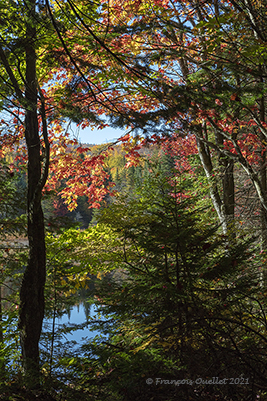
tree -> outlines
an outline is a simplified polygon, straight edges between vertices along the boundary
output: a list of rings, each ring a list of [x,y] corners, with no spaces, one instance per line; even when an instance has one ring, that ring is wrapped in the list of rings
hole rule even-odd
[[[60,64],[56,58],[52,64],[55,69],[51,68],[52,50],[60,51],[60,37],[55,34],[57,28],[49,3],[45,7],[42,2],[29,1],[25,2],[2,2],[0,6],[3,17],[1,28],[0,63],[1,77],[0,85],[1,109],[5,114],[0,124],[3,129],[1,156],[12,150],[21,150],[20,163],[27,161],[27,231],[29,242],[29,257],[20,292],[20,301],[19,324],[24,371],[29,386],[39,386],[39,353],[38,346],[44,313],[44,289],[46,273],[46,259],[44,218],[41,203],[43,190],[49,176],[50,186],[46,186],[45,190],[55,189],[60,180],[67,180],[67,186],[61,192],[72,211],[76,206],[78,195],[86,195],[95,207],[96,203],[105,196],[109,189],[102,184],[108,176],[104,171],[104,155],[88,156],[88,148],[80,147],[77,141],[68,139],[63,133],[64,122],[56,112],[43,86],[47,83],[47,79],[55,80],[55,70],[60,76]],[[50,144],[53,161],[49,175],[50,155]],[[53,14],[61,13],[61,8],[54,7]],[[8,124],[6,117],[7,112],[12,117]],[[65,56],[70,55],[65,48]],[[23,141],[26,140],[26,151]]]
[[[126,126],[148,135],[154,132],[156,136],[177,133],[181,136],[195,135],[202,166],[210,183],[210,193],[213,204],[224,231],[233,241],[235,234],[235,192],[236,180],[234,166],[240,164],[253,184],[262,206],[262,238],[265,236],[266,185],[265,172],[265,145],[263,141],[266,136],[264,87],[265,55],[264,33],[255,24],[256,19],[262,25],[265,17],[261,7],[257,8],[253,2],[216,2],[208,3],[153,1],[142,4],[126,1],[112,3],[111,7],[102,7],[100,35],[96,37],[96,25],[90,26],[81,8],[74,4],[70,4],[73,20],[80,21],[82,26],[79,35],[81,43],[88,33],[95,39],[103,61],[95,72],[85,93],[85,83],[76,72],[65,81],[69,87],[77,86],[75,102],[71,104],[64,101],[64,107],[75,115],[84,116],[84,124],[91,122],[86,112],[90,106],[99,114],[110,114],[113,125]],[[86,60],[83,47],[75,60],[80,61],[86,78],[86,68],[91,68]],[[89,85],[97,88],[98,97],[105,100],[105,104],[99,102],[97,106]],[[90,60],[96,60],[96,55],[92,50]]]
[[[263,235],[266,227],[265,148],[262,138],[266,136],[264,110],[265,48],[263,34],[253,21],[264,16],[253,4],[248,6],[240,2],[207,3],[154,1],[144,3],[123,1],[112,3],[111,7],[85,2],[81,4],[70,0],[62,7],[45,1],[45,5],[30,0],[26,3],[12,4],[7,10],[5,2],[1,6],[3,11],[2,42],[0,49],[2,110],[8,110],[14,118],[13,125],[18,138],[25,136],[28,156],[28,231],[30,246],[29,261],[21,291],[20,327],[25,371],[38,370],[38,344],[44,307],[45,255],[44,230],[41,196],[48,174],[50,141],[54,143],[51,153],[61,156],[51,163],[51,188],[60,180],[67,180],[68,186],[61,192],[71,210],[77,206],[77,196],[85,194],[93,203],[104,197],[108,190],[102,183],[107,177],[104,167],[104,155],[82,156],[85,150],[76,143],[65,141],[62,125],[64,116],[84,125],[90,123],[101,128],[106,122],[101,116],[108,114],[115,125],[156,134],[155,139],[175,131],[185,138],[195,136],[201,161],[209,183],[211,197],[224,231],[231,240],[234,221],[235,193],[234,164],[239,163],[252,181],[263,208],[262,219]],[[138,157],[138,146],[147,142],[144,138],[125,136],[121,138],[133,164]],[[15,138],[7,134],[4,139],[11,141]],[[54,130],[56,134],[53,139],[50,133]],[[36,325],[31,324],[31,319],[36,319]],[[9,21],[15,22],[11,28]]]
[[[45,106],[42,98],[40,107],[38,103],[38,91],[40,93],[36,69],[37,47],[36,3],[30,0],[24,8],[21,4],[18,10],[17,5],[10,2],[8,9],[5,2],[0,5],[4,18],[1,32],[5,32],[5,37],[2,41],[0,48],[1,76],[1,108],[9,111],[18,119],[20,115],[12,110],[12,105],[25,108],[24,134],[27,146],[28,163],[27,176],[27,227],[29,243],[29,258],[22,283],[20,295],[20,308],[19,325],[24,368],[29,380],[35,386],[38,381],[38,369],[39,358],[38,343],[41,331],[44,309],[45,257],[44,223],[41,202],[41,194],[47,178],[49,163],[49,143],[47,135],[47,126],[45,112]],[[38,109],[40,109],[42,120],[42,127],[44,158],[43,164],[41,160],[41,142],[39,134]],[[10,20],[14,22],[14,28],[10,29]]]
[[[190,397],[197,396],[209,399],[208,392],[221,397],[233,397],[236,390],[244,397],[249,395],[254,385],[260,386],[264,381],[264,357],[262,353],[266,341],[263,334],[266,327],[264,317],[265,303],[259,293],[258,261],[254,259],[254,249],[249,246],[250,241],[239,240],[226,250],[227,238],[217,233],[217,226],[203,224],[205,211],[196,208],[195,199],[188,196],[192,183],[189,178],[180,184],[178,179],[168,172],[167,176],[150,166],[152,171],[149,177],[145,177],[131,196],[119,196],[116,202],[102,212],[101,223],[107,224],[121,242],[117,249],[117,265],[124,269],[121,279],[105,280],[97,286],[96,293],[101,314],[107,317],[96,326],[104,333],[109,333],[109,338],[101,344],[101,340],[87,349],[99,357],[97,364],[104,383],[118,395],[122,392],[129,399],[145,400],[155,392],[159,398],[177,399],[177,389],[155,383],[157,377],[163,380],[190,380],[194,377],[238,377],[243,374],[247,377],[255,377],[255,382],[237,390],[227,382],[224,387],[214,385],[212,389],[205,387],[205,383],[199,386],[179,388],[179,396]],[[153,379],[155,384],[148,387],[145,381],[148,377]],[[97,252],[101,260],[103,252]],[[254,310],[255,320],[251,317]],[[111,244],[106,251],[113,248]]]

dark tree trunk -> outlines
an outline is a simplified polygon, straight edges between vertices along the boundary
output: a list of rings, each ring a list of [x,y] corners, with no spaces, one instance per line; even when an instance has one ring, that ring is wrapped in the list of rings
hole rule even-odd
[[[20,292],[20,307],[19,320],[20,338],[22,351],[23,365],[27,386],[34,387],[38,386],[39,380],[39,342],[44,314],[44,289],[46,273],[46,256],[43,212],[41,207],[42,177],[40,151],[40,143],[37,110],[37,97],[36,56],[34,46],[36,31],[30,20],[26,33],[27,37],[26,60],[26,81],[25,96],[26,104],[25,127],[25,135],[28,153],[28,175],[27,179],[28,189],[28,199],[27,203],[28,223],[29,254],[28,263],[24,274]],[[32,8],[29,12],[30,16],[34,13],[35,7],[35,2],[31,0],[30,4]]]

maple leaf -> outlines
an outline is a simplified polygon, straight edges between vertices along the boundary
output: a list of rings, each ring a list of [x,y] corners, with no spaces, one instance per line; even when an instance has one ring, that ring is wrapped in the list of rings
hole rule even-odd
[[[240,102],[241,100],[237,93],[233,93],[230,97],[230,100],[235,101],[236,101]]]

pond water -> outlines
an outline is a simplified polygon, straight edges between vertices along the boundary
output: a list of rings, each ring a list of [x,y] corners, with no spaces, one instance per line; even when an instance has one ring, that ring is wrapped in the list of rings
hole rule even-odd
[[[96,336],[102,334],[101,333],[93,329],[91,323],[99,320],[99,319],[103,320],[103,318],[98,311],[96,305],[85,302],[81,302],[80,304],[68,307],[68,311],[61,316],[56,318],[54,324],[54,337],[53,334],[53,319],[44,319],[42,333],[39,345],[40,345],[40,355],[43,368],[53,371],[58,375],[65,375],[66,366],[64,361],[73,360],[73,357],[84,357],[88,358],[88,356],[95,358],[95,354],[91,350],[90,343]]]
[[[71,325],[79,325],[84,323],[88,321],[88,317],[97,319],[97,309],[94,304],[90,305],[89,311],[88,309],[86,312],[83,304],[79,304],[72,307],[69,313],[65,313],[61,318],[56,318],[55,324],[58,329],[64,325],[70,326]],[[96,336],[99,332],[91,329],[89,324],[82,329],[72,331],[74,332],[64,334],[65,341],[76,341],[79,345],[82,341],[82,338],[92,338]],[[51,324],[52,320],[51,318],[48,322]],[[87,311],[87,316],[85,315]]]
[[[78,305],[74,305],[65,313],[60,317],[55,319],[55,325],[54,329],[55,333],[53,344],[54,351],[61,349],[65,345],[69,351],[75,351],[82,345],[89,342],[96,336],[100,334],[100,332],[92,328],[91,322],[103,318],[97,310],[96,305],[92,304],[90,305],[82,303]],[[52,344],[53,318],[45,319],[43,323],[43,330],[40,344],[42,349],[47,351],[51,350]]]

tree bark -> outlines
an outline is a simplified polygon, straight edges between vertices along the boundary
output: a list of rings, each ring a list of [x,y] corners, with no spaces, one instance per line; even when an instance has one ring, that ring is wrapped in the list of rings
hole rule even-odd
[[[204,144],[202,132],[200,128],[196,134],[196,140],[198,149],[198,153],[204,170],[207,178],[208,178],[210,185],[210,196],[218,216],[223,228],[223,231],[226,235],[227,229],[225,219],[223,212],[223,206],[222,202],[216,182],[213,178],[213,167],[208,147]]]
[[[29,251],[28,263],[23,278],[20,293],[20,301],[19,324],[23,366],[27,386],[33,388],[39,386],[39,342],[44,314],[44,289],[46,274],[46,253],[45,244],[44,221],[43,213],[41,204],[42,182],[42,173],[40,151],[40,142],[37,111],[37,99],[38,87],[36,73],[36,58],[35,47],[36,31],[32,22],[31,18],[35,11],[35,2],[32,0],[28,3],[30,8],[29,12],[30,16],[26,32],[27,37],[26,58],[25,103],[26,103],[25,126],[25,136],[28,154],[27,182],[28,186],[27,191],[27,207]]]
[[[234,170],[234,160],[228,157],[222,153],[218,152],[219,163],[221,171],[221,175],[223,194],[223,213],[225,221],[225,225],[227,232],[228,238],[232,241],[234,241],[236,236],[235,229],[235,193]],[[223,147],[223,137],[220,132],[215,132],[216,137],[216,141],[219,147]]]
[[[260,138],[262,145],[261,155],[260,160],[260,182],[264,193],[267,198],[267,183],[266,160],[266,139],[263,133],[260,133]],[[260,215],[261,223],[261,249],[266,252],[267,248],[267,211],[261,203],[261,211]],[[265,122],[266,118],[265,117],[265,100],[263,96],[259,99],[260,113],[260,118],[261,122]],[[266,286],[267,282],[267,268],[266,261],[262,267],[263,269],[262,275],[263,273],[263,282]],[[263,84],[264,81],[263,74],[263,69],[264,67],[260,65],[259,69],[260,75],[260,80]]]

